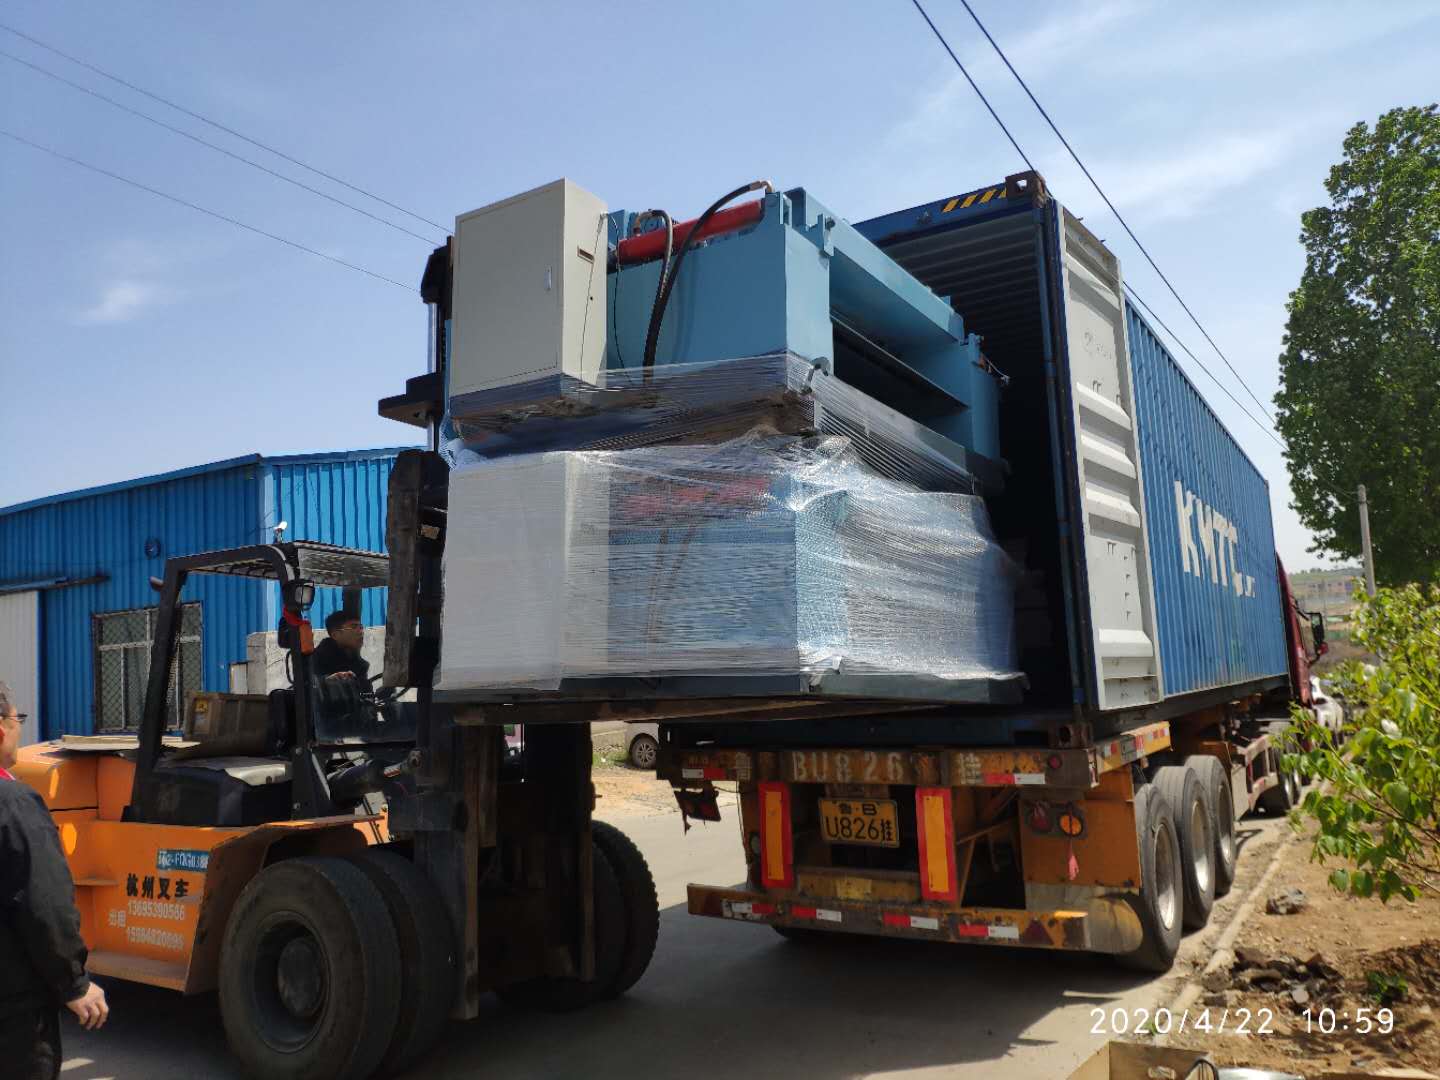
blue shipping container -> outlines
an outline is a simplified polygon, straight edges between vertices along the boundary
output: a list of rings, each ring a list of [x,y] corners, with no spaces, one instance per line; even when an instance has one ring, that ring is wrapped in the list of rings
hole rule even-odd
[[[1117,258],[1048,193],[1040,176],[1021,174],[994,185],[862,222],[855,228],[951,303],[981,340],[983,354],[1008,377],[1000,408],[1002,453],[1011,471],[1003,488],[988,497],[998,534],[1023,563],[1033,591],[1016,613],[1032,704],[1075,704],[1099,712],[1149,706],[1188,694],[1223,699],[1286,685],[1287,658],[1268,485],[1148,326],[1127,303]]]
[[[1247,682],[1287,671],[1286,656],[1268,483],[1238,445],[1140,314],[1127,303],[1127,329],[1135,386],[1151,562],[1159,621],[1158,632],[1166,696]]]

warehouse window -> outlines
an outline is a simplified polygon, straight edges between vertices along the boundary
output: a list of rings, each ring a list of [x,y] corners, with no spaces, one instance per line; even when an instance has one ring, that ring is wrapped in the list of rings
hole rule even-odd
[[[138,730],[142,715],[158,608],[128,610],[92,615],[96,686],[95,703],[96,727],[98,731]],[[202,621],[200,603],[181,604],[181,628],[170,678],[170,690],[166,706],[167,725],[171,727],[180,727],[186,693],[202,689]]]

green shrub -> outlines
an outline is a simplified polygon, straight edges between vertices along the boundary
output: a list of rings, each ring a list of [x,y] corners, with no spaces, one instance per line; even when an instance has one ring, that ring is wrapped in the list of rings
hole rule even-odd
[[[1288,734],[1293,751],[1286,761],[1325,783],[1307,793],[1296,817],[1309,816],[1319,825],[1312,847],[1312,861],[1340,860],[1344,865],[1330,873],[1331,886],[1356,896],[1415,900],[1422,891],[1440,894],[1440,709],[1440,587],[1383,589],[1373,598],[1362,598],[1351,639],[1380,660],[1376,665],[1345,664],[1332,683],[1352,711],[1344,734],[1337,740],[1298,707]]]

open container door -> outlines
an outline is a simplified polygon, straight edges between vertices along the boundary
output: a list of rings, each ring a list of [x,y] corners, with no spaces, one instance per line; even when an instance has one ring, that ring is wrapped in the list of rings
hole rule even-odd
[[[1052,264],[1052,311],[1058,316],[1053,331],[1058,339],[1056,381],[1060,453],[1066,458],[1059,473],[1070,480],[1073,516],[1080,533],[1073,564],[1082,604],[1080,634],[1088,639],[1092,707],[1100,711],[1137,707],[1161,701],[1164,691],[1156,641],[1155,609],[1133,384],[1119,262],[1078,220],[1054,200],[1047,208]]]

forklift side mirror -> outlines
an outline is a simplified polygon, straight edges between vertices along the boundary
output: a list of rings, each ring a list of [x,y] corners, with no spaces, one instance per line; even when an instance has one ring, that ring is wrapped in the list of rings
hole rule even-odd
[[[163,591],[164,585],[163,579],[153,576],[149,576],[149,584],[153,591],[159,593]]]

